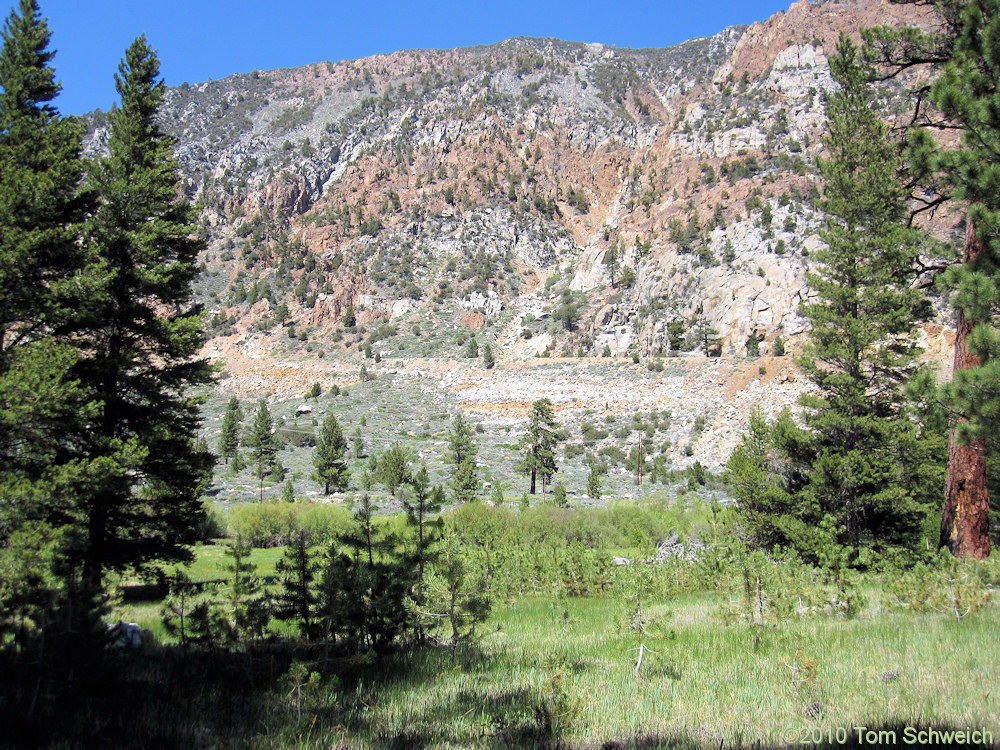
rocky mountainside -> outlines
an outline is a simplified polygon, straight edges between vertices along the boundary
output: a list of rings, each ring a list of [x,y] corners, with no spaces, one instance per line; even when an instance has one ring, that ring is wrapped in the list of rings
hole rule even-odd
[[[665,49],[632,50],[543,39],[514,39],[488,47],[412,52],[245,75],[170,89],[164,121],[179,137],[179,155],[192,195],[203,204],[211,243],[205,288],[218,336],[273,332],[280,323],[329,350],[352,343],[350,334],[331,342],[351,306],[358,323],[368,324],[459,307],[476,312],[471,325],[494,324],[501,356],[521,357],[543,352],[650,356],[671,348],[671,321],[675,348],[694,348],[714,328],[721,353],[741,354],[755,333],[765,353],[776,336],[794,337],[803,330],[796,310],[804,295],[809,251],[818,243],[814,159],[821,147],[824,97],[832,86],[825,55],[841,30],[918,20],[885,2],[801,2],[767,21]],[[905,102],[888,92],[886,116],[905,111]],[[97,114],[92,148],[99,148],[105,134]],[[548,315],[561,325],[539,325]]]
[[[810,294],[804,279],[821,225],[815,158],[822,148],[825,98],[833,86],[826,59],[840,32],[881,24],[919,23],[922,10],[875,0],[800,1],[766,21],[664,49],[633,50],[545,39],[514,39],[482,48],[416,51],[244,75],[170,89],[163,123],[179,138],[178,154],[191,197],[201,203],[209,244],[200,293],[211,313],[212,352],[233,362],[331,358],[364,350],[369,356],[442,360],[472,356],[488,345],[501,363],[537,356],[644,357],[687,351],[738,357],[753,349],[772,355],[777,338],[794,347],[805,327],[797,306]],[[888,87],[880,101],[887,119],[906,115],[907,101]],[[91,150],[99,151],[106,135],[102,113],[92,114]],[[934,231],[946,240],[959,229],[947,215],[937,216]],[[946,350],[948,336],[938,324],[928,345]]]

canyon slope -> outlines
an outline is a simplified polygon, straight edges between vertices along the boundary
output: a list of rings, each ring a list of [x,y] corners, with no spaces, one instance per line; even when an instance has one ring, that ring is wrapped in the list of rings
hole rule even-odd
[[[794,353],[808,332],[798,306],[810,296],[806,277],[823,222],[815,160],[823,148],[825,98],[834,88],[827,61],[840,33],[877,25],[927,24],[926,10],[871,0],[800,2],[765,21],[663,49],[620,49],[601,44],[519,38],[477,48],[411,51],[287,70],[263,71],[169,89],[163,123],[178,139],[178,157],[190,198],[200,204],[208,246],[198,292],[211,320],[208,353],[226,367],[225,391],[298,397],[314,382],[344,385],[391,369],[395,377],[435,378],[483,420],[521,418],[531,400],[547,394],[568,417],[584,410],[628,411],[669,357],[667,391],[643,407],[672,409],[682,422],[707,415],[709,437],[680,459],[723,463],[754,406],[770,413],[794,403],[805,386],[782,347]],[[904,121],[911,106],[901,83],[880,88],[878,105],[889,122]],[[952,335],[943,316],[924,331],[929,358],[945,361]],[[927,228],[946,245],[962,233],[957,215],[945,211],[930,219]],[[89,115],[91,153],[99,152],[107,136],[103,114]],[[579,381],[614,364],[616,375],[587,390]],[[577,362],[574,379],[547,364]],[[498,364],[488,371],[480,362],[487,346]]]

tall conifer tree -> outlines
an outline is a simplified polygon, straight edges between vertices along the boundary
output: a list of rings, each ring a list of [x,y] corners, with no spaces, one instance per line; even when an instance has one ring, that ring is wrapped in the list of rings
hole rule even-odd
[[[263,502],[263,485],[265,473],[265,469],[269,469],[275,465],[275,455],[278,449],[273,435],[274,425],[266,401],[262,400],[259,404],[250,435],[246,441],[246,445],[250,450],[250,460],[257,465],[257,470],[260,487],[260,498]]]
[[[921,290],[912,285],[919,261],[920,234],[908,226],[905,194],[898,176],[902,162],[885,126],[873,112],[869,69],[859,61],[859,51],[846,35],[842,35],[830,69],[841,87],[827,106],[829,136],[824,140],[830,157],[819,162],[825,183],[826,245],[814,255],[821,269],[807,279],[822,301],[802,308],[812,324],[810,342],[799,364],[820,390],[819,397],[806,397],[803,402],[811,410],[807,421],[817,437],[808,494],[844,528],[841,541],[857,551],[868,540],[899,543],[919,530],[932,492],[914,480],[914,460],[925,459],[927,447],[905,409],[900,389],[915,371],[918,351],[915,339],[916,326],[929,317],[930,309]]]
[[[458,414],[453,421],[452,427],[449,431],[448,436],[450,451],[449,459],[457,468],[468,458],[475,460],[478,450],[470,425],[465,420],[462,414]]]
[[[221,429],[218,446],[219,454],[228,465],[230,458],[234,457],[239,447],[239,429],[244,416],[238,399],[234,394],[228,402]]]
[[[88,180],[101,201],[89,229],[89,246],[93,261],[106,276],[103,285],[86,307],[86,357],[79,369],[80,378],[101,407],[90,434],[89,452],[100,460],[91,491],[84,502],[86,514],[83,557],[85,579],[91,588],[99,587],[105,570],[161,559],[183,559],[190,554],[185,545],[201,515],[200,486],[211,466],[211,455],[196,449],[195,436],[199,421],[197,400],[190,395],[190,387],[212,382],[209,364],[196,356],[203,341],[200,309],[192,303],[192,283],[197,272],[195,262],[203,243],[196,238],[192,206],[180,197],[180,182],[173,150],[174,140],[162,132],[156,118],[166,89],[159,77],[159,61],[144,36],[131,43],[114,79],[122,102],[109,113],[108,155],[95,163]]]
[[[939,543],[958,555],[980,558],[990,555],[989,496],[987,477],[987,437],[995,434],[1000,412],[1000,346],[996,311],[1000,302],[1000,68],[1000,0],[942,0],[933,4],[941,21],[933,34],[914,28],[895,29],[884,27],[864,31],[874,58],[887,67],[889,77],[921,65],[935,65],[940,72],[928,95],[922,80],[906,149],[914,183],[927,189],[918,198],[928,210],[953,197],[967,206],[966,234],[962,262],[942,275],[943,285],[953,291],[952,304],[957,316],[953,382],[944,389],[954,415]],[[932,133],[939,129],[962,134],[959,145],[942,149]],[[907,4],[926,5],[922,0],[896,0]]]
[[[830,544],[849,549],[855,561],[863,547],[878,545],[913,546],[934,501],[943,464],[932,455],[943,446],[943,435],[921,431],[906,409],[902,386],[915,372],[918,350],[913,334],[918,323],[930,313],[922,292],[911,285],[919,261],[920,235],[908,226],[904,191],[898,179],[900,159],[884,125],[873,111],[868,68],[860,63],[858,48],[843,35],[830,67],[841,88],[831,97],[827,110],[829,134],[825,141],[829,157],[819,162],[825,183],[826,246],[813,254],[819,268],[807,278],[819,301],[801,308],[812,325],[810,341],[798,363],[819,391],[803,398],[808,430],[798,429],[790,419],[780,420],[773,429],[755,422],[753,440],[730,459],[729,472],[746,515],[761,544],[783,543],[817,560],[831,553]],[[763,439],[780,448],[785,467],[780,478],[774,477],[775,464],[759,444]]]
[[[21,0],[18,11],[12,11],[3,27],[0,57],[0,190],[0,332],[0,367],[8,365],[18,348],[60,331],[72,316],[81,294],[80,289],[86,259],[78,244],[84,218],[92,203],[87,194],[80,191],[84,165],[81,159],[82,125],[73,118],[62,118],[51,103],[61,89],[49,64],[56,53],[48,50],[50,32],[35,0]]]
[[[966,238],[962,264],[949,270],[942,279],[955,293],[951,302],[957,313],[953,384],[947,390],[954,411],[959,415],[952,433],[940,543],[956,554],[980,558],[990,555],[989,498],[986,481],[986,437],[995,432],[1000,413],[1000,339],[995,312],[1000,302],[1000,90],[1000,3],[996,0],[973,0],[960,6],[951,56],[932,88],[932,99],[950,121],[959,124],[963,132],[961,147],[939,154],[937,165],[954,184],[954,197],[968,203]]]
[[[519,471],[530,476],[530,494],[536,494],[536,479],[541,475],[544,495],[548,481],[558,469],[555,462],[555,448],[558,442],[557,427],[551,402],[547,397],[534,402],[527,432],[520,444],[525,453],[518,465]]]
[[[34,0],[21,0],[18,11],[12,11],[3,28],[0,56],[0,261],[0,407],[0,470],[8,480],[13,476],[35,477],[61,461],[58,448],[65,446],[75,412],[80,411],[80,394],[66,374],[78,355],[65,336],[72,326],[81,297],[93,282],[79,240],[90,200],[79,191],[84,168],[80,155],[82,130],[77,120],[61,118],[51,102],[59,92],[50,63],[55,53],[48,51],[50,32]]]
[[[72,586],[62,565],[54,567],[65,551],[76,516],[72,501],[88,464],[79,454],[79,436],[93,412],[80,385],[69,373],[80,355],[71,337],[79,304],[95,282],[79,240],[85,215],[93,203],[80,189],[84,166],[80,156],[82,128],[74,118],[62,119],[52,103],[60,88],[50,64],[55,53],[49,50],[50,32],[35,0],[21,0],[3,25],[0,55],[0,642],[9,625],[19,646],[47,627],[50,645],[56,629],[53,616]]]

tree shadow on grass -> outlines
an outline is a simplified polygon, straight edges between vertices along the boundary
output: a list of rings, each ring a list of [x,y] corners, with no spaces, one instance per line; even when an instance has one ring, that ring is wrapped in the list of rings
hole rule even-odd
[[[0,748],[134,748],[192,749],[214,747],[246,747],[260,731],[268,713],[269,689],[287,669],[292,657],[288,649],[279,647],[263,651],[186,651],[179,647],[152,647],[137,653],[105,652],[40,669],[36,666],[5,661],[0,666]]]
[[[553,687],[465,683],[453,692],[446,689],[417,706],[405,702],[455,667],[447,655],[436,649],[402,649],[370,661],[343,659],[338,673],[312,682],[299,693],[289,681],[291,663],[316,656],[291,640],[255,644],[239,651],[186,651],[178,647],[157,647],[130,654],[108,653],[43,673],[35,666],[0,660],[0,748],[154,748],[172,750],[208,748],[289,747],[355,748],[358,738],[370,747],[405,750],[450,746],[518,750],[623,750],[801,747],[806,737],[790,737],[786,743],[764,743],[743,737],[721,739],[697,734],[607,736],[581,743],[571,742],[572,717],[564,717]],[[823,749],[902,746],[917,729],[936,731],[929,739],[935,747],[995,747],[993,743],[976,745],[947,733],[966,728],[932,724],[910,729],[904,722],[890,722],[868,727],[864,738],[851,729],[842,743],[833,738],[809,746]],[[471,650],[459,661],[468,675],[504,669],[501,657]],[[401,702],[393,720],[380,710],[391,694]]]

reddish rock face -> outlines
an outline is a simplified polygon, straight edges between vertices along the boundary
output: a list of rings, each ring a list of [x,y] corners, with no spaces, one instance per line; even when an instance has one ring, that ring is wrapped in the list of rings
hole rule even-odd
[[[462,324],[471,330],[475,331],[478,330],[484,326],[486,322],[486,317],[483,313],[471,311],[462,315]]]
[[[390,320],[431,330],[457,321],[474,332],[499,319],[500,307],[514,320],[555,314],[573,292],[580,318],[572,325],[535,330],[529,347],[512,327],[499,333],[497,356],[509,359],[568,352],[654,355],[662,351],[666,324],[696,319],[717,330],[723,356],[743,356],[749,335],[793,343],[807,329],[797,310],[810,293],[805,277],[823,222],[812,159],[823,150],[824,97],[832,88],[826,57],[842,30],[856,36],[863,26],[925,24],[929,9],[877,0],[799,1],[767,20],[661,50],[617,50],[598,44],[519,39],[471,49],[411,51],[234,77],[223,82],[172,90],[170,121],[189,186],[204,206],[211,242],[206,269],[231,281],[215,293],[220,310],[241,331],[257,325],[283,303],[290,322],[323,339],[325,354],[348,351],[355,341],[340,330],[345,309],[352,306],[359,326]],[[270,309],[232,301],[238,273],[243,287],[268,282]],[[946,236],[956,219],[942,209],[933,221]],[[946,356],[947,331],[933,340],[936,357]],[[472,300],[487,289],[497,300],[489,308]],[[282,351],[299,339],[275,338]],[[101,148],[98,132],[89,147]]]

